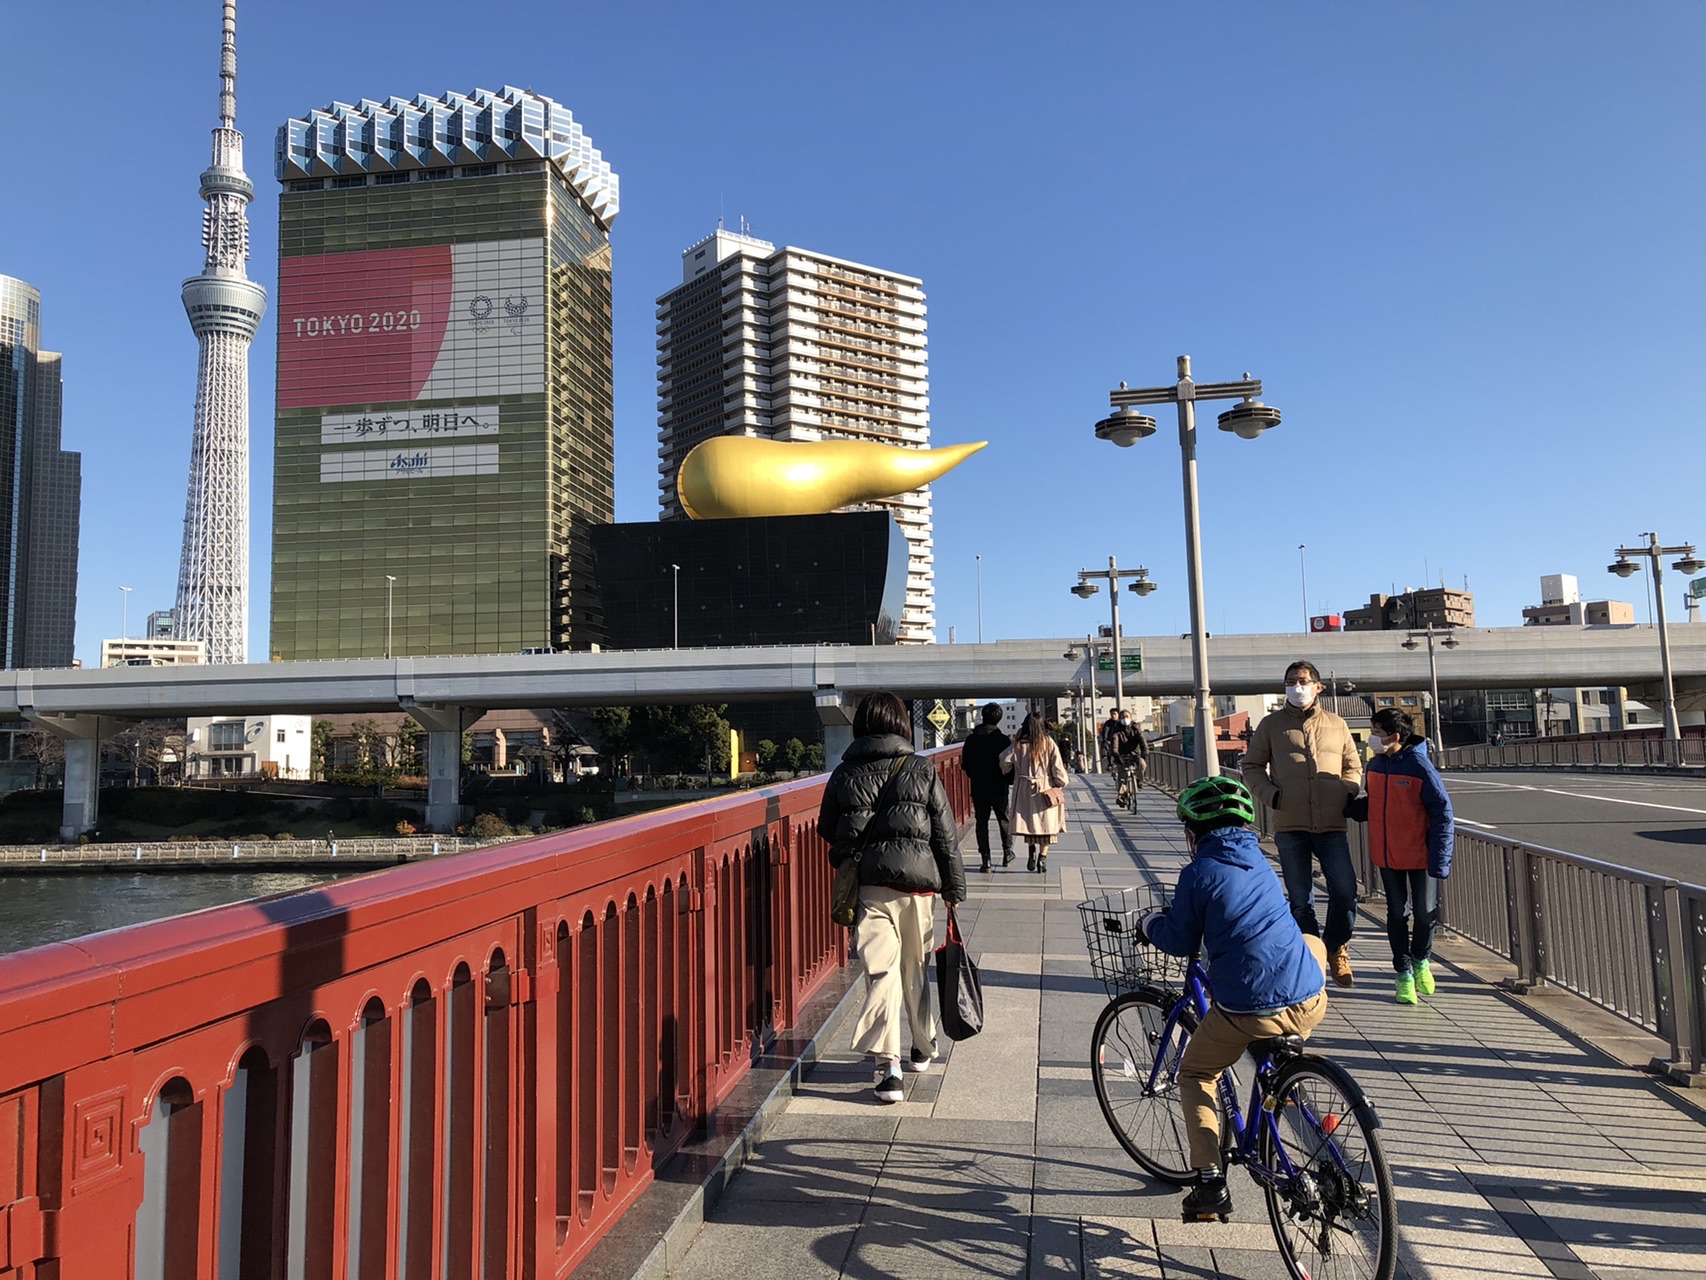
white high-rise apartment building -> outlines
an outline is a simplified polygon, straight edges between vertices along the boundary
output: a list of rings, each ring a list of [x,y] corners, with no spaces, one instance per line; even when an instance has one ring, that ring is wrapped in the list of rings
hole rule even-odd
[[[793,247],[782,247],[721,228],[683,253],[684,282],[658,299],[660,503],[663,519],[685,518],[675,487],[681,462],[694,446],[715,435],[736,434],[787,441],[854,439],[921,448],[930,444],[925,296],[919,279]],[[891,510],[910,547],[905,603],[897,636],[901,644],[934,642],[932,502],[929,486],[872,505]]]

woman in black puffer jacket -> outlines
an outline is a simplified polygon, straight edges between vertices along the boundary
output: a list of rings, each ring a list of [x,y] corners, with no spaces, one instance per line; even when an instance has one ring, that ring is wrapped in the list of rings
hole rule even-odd
[[[932,764],[915,756],[905,704],[892,693],[873,693],[862,699],[852,723],[855,737],[825,787],[817,830],[830,844],[829,860],[839,866],[861,843],[859,912],[853,928],[855,949],[866,971],[867,997],[855,1028],[853,1049],[877,1058],[876,1098],[885,1103],[902,1101],[900,1018],[903,1004],[911,1031],[910,1066],[926,1072],[937,1055],[935,1014],[927,965],[934,950],[933,923],[935,894],[951,904],[965,900],[965,880],[951,804]],[[887,791],[881,812],[872,812]]]

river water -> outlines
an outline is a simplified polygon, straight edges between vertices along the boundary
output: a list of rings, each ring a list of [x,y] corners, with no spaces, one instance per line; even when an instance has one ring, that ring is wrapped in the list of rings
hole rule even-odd
[[[0,953],[6,953],[239,901],[313,887],[356,872],[293,871],[58,874],[0,876]]]

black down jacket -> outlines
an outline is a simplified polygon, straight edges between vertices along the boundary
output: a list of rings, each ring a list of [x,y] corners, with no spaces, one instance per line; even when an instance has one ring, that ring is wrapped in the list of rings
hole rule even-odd
[[[874,821],[870,839],[865,844],[859,875],[861,884],[941,894],[946,902],[957,903],[966,899],[965,877],[957,846],[957,828],[947,795],[931,762],[918,758],[903,762],[884,813],[873,818],[872,810],[887,781],[897,756],[913,755],[913,745],[897,735],[878,735],[855,739],[826,784],[817,831],[830,845],[829,857],[833,865],[845,860],[858,836]]]

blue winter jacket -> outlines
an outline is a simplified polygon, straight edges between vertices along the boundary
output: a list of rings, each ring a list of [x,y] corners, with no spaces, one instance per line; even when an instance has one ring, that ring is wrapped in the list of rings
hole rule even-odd
[[[1431,876],[1443,879],[1450,875],[1454,846],[1454,814],[1439,773],[1429,757],[1427,740],[1414,734],[1396,755],[1376,754],[1368,762],[1365,777],[1367,792],[1368,849],[1374,866],[1401,871],[1426,870]]]
[[[1199,836],[1192,861],[1182,870],[1169,911],[1148,921],[1145,932],[1153,944],[1171,955],[1187,956],[1201,949],[1216,1004],[1229,1013],[1271,1012],[1308,1000],[1324,989],[1323,966],[1309,950],[1287,904],[1280,881],[1264,857],[1254,831],[1229,826]]]

